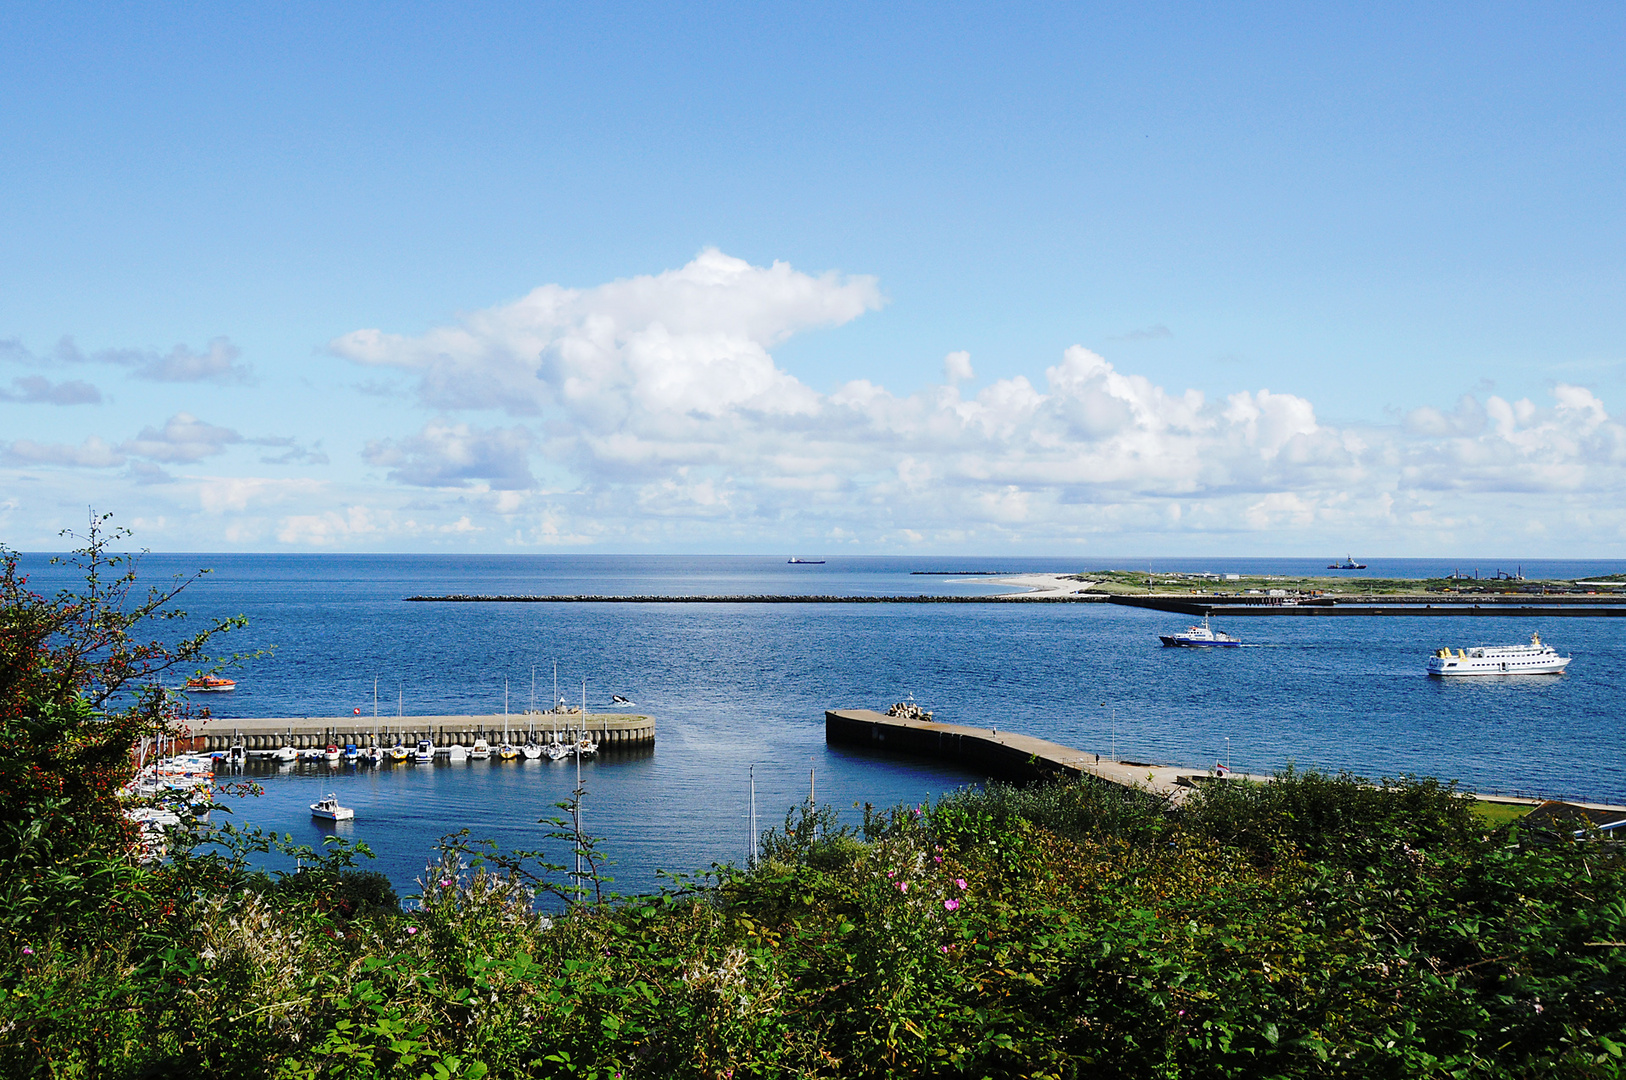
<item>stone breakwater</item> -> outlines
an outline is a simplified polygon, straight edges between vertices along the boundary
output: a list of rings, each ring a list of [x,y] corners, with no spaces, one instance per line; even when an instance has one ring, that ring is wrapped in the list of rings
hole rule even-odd
[[[719,595],[498,595],[447,594],[443,595],[416,595],[402,598],[408,602],[501,603],[626,603],[671,604],[679,603],[710,604],[925,604],[1098,603],[1107,602],[1108,596],[1098,594],[1035,595],[1025,594],[1007,594],[988,596],[886,595],[791,595],[769,594]]]

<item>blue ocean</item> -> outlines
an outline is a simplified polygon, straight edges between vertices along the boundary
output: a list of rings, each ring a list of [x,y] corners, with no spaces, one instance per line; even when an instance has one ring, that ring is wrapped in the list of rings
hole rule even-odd
[[[658,723],[654,751],[584,764],[586,828],[603,837],[619,892],[650,890],[663,872],[691,873],[743,857],[748,839],[749,772],[754,768],[759,819],[765,829],[810,794],[856,818],[855,805],[919,802],[985,777],[929,761],[869,756],[824,745],[826,708],[881,708],[910,696],[945,721],[1006,728],[1126,759],[1202,767],[1228,758],[1235,769],[1328,768],[1375,778],[1413,773],[1457,780],[1470,789],[1626,802],[1626,620],[1573,618],[1232,619],[1223,626],[1251,647],[1214,653],[1161,648],[1157,635],[1185,626],[1187,618],[1112,605],[574,604],[427,604],[402,601],[412,594],[983,594],[1011,590],[973,572],[1086,572],[1093,567],[1282,574],[1323,573],[1327,559],[832,558],[823,565],[788,565],[783,558],[663,556],[147,555],[140,566],[144,582],[211,568],[182,594],[187,627],[217,616],[247,615],[249,626],[220,640],[222,654],[271,651],[239,668],[235,694],[210,701],[220,730],[234,717],[372,715],[413,715],[519,711],[551,701],[556,675],[563,696],[601,710],[619,693]],[[235,817],[316,844],[333,831],[366,842],[402,893],[412,893],[439,836],[466,828],[507,848],[546,848],[541,824],[576,783],[573,763],[462,763],[375,770],[306,765],[251,768],[264,794],[235,801]],[[1575,660],[1565,676],[1431,681],[1423,661],[1436,647],[1521,642],[1534,630]],[[1570,577],[1626,571],[1622,562],[1372,560],[1366,574],[1395,577],[1522,570],[1529,577]],[[318,827],[307,805],[330,790],[358,813],[354,822]],[[72,579],[33,554],[23,560],[42,592]]]

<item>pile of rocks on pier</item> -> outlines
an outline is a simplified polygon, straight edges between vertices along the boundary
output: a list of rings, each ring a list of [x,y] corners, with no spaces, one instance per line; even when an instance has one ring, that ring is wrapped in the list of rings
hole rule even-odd
[[[892,705],[887,711],[885,715],[905,719],[931,722],[933,714],[912,702],[899,702]]]

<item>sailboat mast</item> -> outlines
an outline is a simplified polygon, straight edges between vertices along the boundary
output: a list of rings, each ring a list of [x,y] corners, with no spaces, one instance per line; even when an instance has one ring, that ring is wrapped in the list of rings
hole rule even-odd
[[[748,868],[755,868],[758,860],[758,828],[754,779],[754,763],[750,768],[750,785],[749,846]]]
[[[576,868],[575,883],[580,888],[582,872],[581,834],[583,814],[582,804],[585,793],[582,788],[581,773],[581,751],[580,736],[574,753],[576,768],[576,789],[574,793],[576,802],[576,851],[575,864]],[[583,676],[582,709],[583,723],[585,723],[585,676]]]

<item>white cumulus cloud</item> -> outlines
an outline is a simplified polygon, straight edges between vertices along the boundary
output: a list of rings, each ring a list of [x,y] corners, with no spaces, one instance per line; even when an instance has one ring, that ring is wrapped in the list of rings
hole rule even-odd
[[[462,487],[478,481],[495,490],[513,490],[531,487],[535,482],[527,462],[533,438],[525,427],[485,429],[439,419],[426,425],[418,434],[402,439],[372,440],[366,446],[363,456],[370,464],[391,468],[390,478],[406,484],[428,487]]]
[[[681,269],[621,280],[585,290],[543,285],[519,301],[475,313],[457,324],[413,338],[372,329],[352,331],[329,344],[334,353],[360,363],[401,368],[418,374],[420,399],[436,409],[490,408],[531,416],[550,406],[563,406],[597,431],[613,430],[634,417],[661,417],[678,426],[685,417],[713,418],[743,411],[765,414],[803,414],[817,407],[816,395],[776,366],[768,350],[800,330],[843,324],[882,304],[873,278],[804,274],[781,262],[761,268],[709,249]]]
[[[1560,383],[1549,406],[1467,395],[1450,410],[1419,407],[1399,423],[1329,426],[1307,398],[1258,387],[1211,399],[1198,390],[1170,390],[1076,345],[1034,378],[1015,374],[968,393],[975,372],[966,351],[944,356],[941,383],[902,393],[862,378],[827,393],[813,389],[776,364],[771,350],[798,332],[846,323],[883,303],[874,280],[835,273],[807,274],[780,263],[761,268],[710,249],[679,269],[583,289],[549,286],[417,336],[362,329],[331,342],[331,350],[362,365],[394,368],[415,380],[418,401],[441,414],[416,433],[369,442],[364,457],[402,485],[508,493],[480,504],[487,515],[546,520],[538,535],[563,535],[616,521],[623,535],[648,536],[653,522],[683,522],[755,536],[794,527],[807,535],[865,538],[1075,538],[1118,532],[1225,531],[1312,534],[1383,528],[1433,534],[1477,528],[1486,518],[1468,499],[1476,493],[1614,491],[1626,477],[1626,432],[1592,391]],[[568,479],[575,500],[567,506],[544,496],[532,470],[541,463]],[[459,412],[492,410],[531,418],[524,427],[483,427],[457,417]]]

